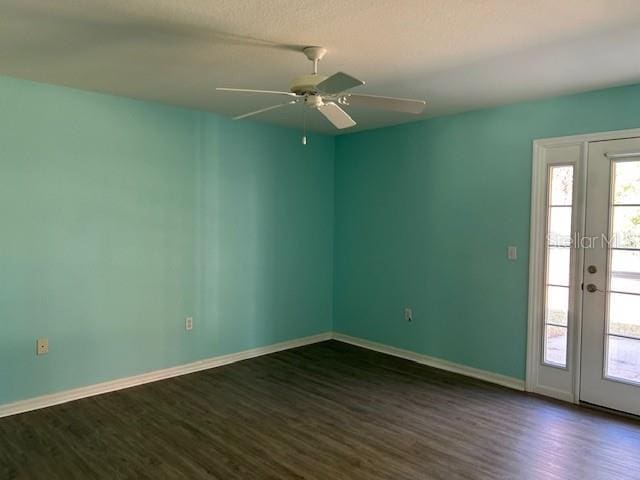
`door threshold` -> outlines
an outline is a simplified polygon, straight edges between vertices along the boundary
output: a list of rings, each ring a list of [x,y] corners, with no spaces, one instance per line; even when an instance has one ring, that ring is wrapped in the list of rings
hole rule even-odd
[[[579,405],[589,409],[596,410],[605,413],[611,414],[615,416],[624,417],[635,421],[640,423],[640,416],[627,412],[606,407],[584,401],[580,401]]]

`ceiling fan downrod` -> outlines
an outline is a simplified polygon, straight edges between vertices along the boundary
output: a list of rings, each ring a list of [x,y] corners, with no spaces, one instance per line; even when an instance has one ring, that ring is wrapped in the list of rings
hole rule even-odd
[[[313,73],[315,76],[318,72],[318,65],[319,61],[323,58],[327,51],[325,48],[316,46],[312,46],[303,48],[303,52],[309,60],[313,62]]]

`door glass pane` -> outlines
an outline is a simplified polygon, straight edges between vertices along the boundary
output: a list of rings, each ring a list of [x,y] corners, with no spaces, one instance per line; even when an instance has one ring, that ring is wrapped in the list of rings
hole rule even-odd
[[[613,224],[612,232],[613,246],[619,248],[640,248],[640,207],[632,206],[612,206]]]
[[[608,336],[607,363],[607,376],[636,383],[640,383],[640,340],[630,339],[612,336]]]
[[[564,246],[570,246],[571,234],[571,225],[572,207],[550,207],[549,222],[549,233],[548,244],[551,246],[557,245]]]
[[[617,204],[640,204],[640,161],[629,161],[625,162],[615,162],[614,167],[615,182],[614,201]]]
[[[547,304],[546,315],[546,323],[566,326],[568,317],[569,290],[568,287],[561,287],[547,286],[547,296],[546,300]]]
[[[573,167],[573,166],[567,166],[551,167],[550,183],[551,185],[550,205],[572,205]]]
[[[567,345],[567,329],[568,328],[550,325],[545,326],[545,349],[544,356],[545,363],[556,364],[554,365],[564,366],[566,365]]]
[[[611,290],[619,292],[623,292],[640,293],[640,251],[618,250],[611,250]]]
[[[608,295],[608,322],[606,342],[605,374],[610,378],[640,383],[640,294],[640,256],[640,251],[628,250],[640,248],[640,207],[636,206],[640,203],[640,161],[620,161],[613,164],[613,199],[611,227],[611,237],[613,241],[610,252],[610,275],[609,282],[611,291]]]
[[[574,167],[571,165],[551,166],[549,173],[546,237],[547,241],[546,261],[544,334],[543,343],[543,361],[547,364],[560,367],[566,367],[567,347],[567,338],[569,303],[569,291],[571,256],[572,200]]]
[[[640,338],[640,295],[636,295],[611,293],[609,297],[609,333]]]
[[[549,284],[556,285],[569,286],[570,257],[571,249],[566,247],[556,248],[548,248],[547,283]]]

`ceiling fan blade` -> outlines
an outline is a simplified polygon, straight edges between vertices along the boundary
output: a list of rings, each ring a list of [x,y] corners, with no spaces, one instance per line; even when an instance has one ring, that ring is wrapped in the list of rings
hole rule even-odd
[[[316,85],[317,90],[327,94],[339,93],[358,86],[364,85],[364,82],[353,77],[343,72],[337,72]]]
[[[329,102],[317,108],[336,128],[341,129],[348,128],[356,125],[356,122],[343,110],[336,104],[332,102]]]
[[[298,100],[293,100],[291,101],[283,104],[279,104],[268,107],[262,109],[237,116],[233,118],[233,120],[237,120],[249,117],[258,114],[275,109],[289,105],[293,104],[298,103]]]
[[[231,88],[219,87],[215,89],[218,91],[236,92],[239,93],[251,93],[266,94],[281,95],[297,97],[298,95],[294,93],[290,92],[264,90],[247,89]]]
[[[408,99],[358,94],[346,94],[344,97],[349,105],[360,106],[410,113],[418,114],[423,112],[426,102],[421,100]]]

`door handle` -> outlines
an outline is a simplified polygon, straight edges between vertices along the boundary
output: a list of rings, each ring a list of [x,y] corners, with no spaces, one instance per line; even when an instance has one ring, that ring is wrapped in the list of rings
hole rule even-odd
[[[603,290],[599,290],[597,286],[595,284],[591,283],[589,284],[588,284],[586,288],[588,292],[593,293],[598,291],[602,291]]]

